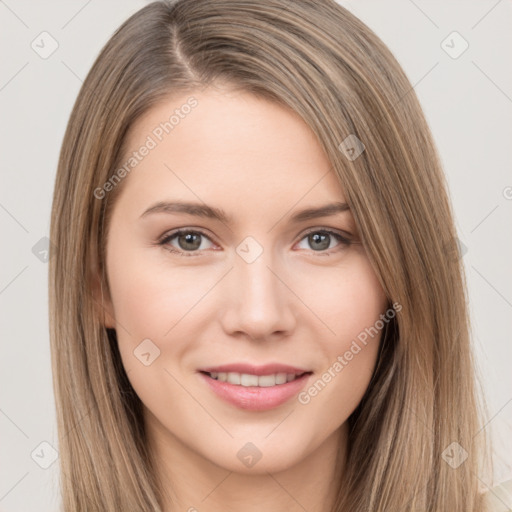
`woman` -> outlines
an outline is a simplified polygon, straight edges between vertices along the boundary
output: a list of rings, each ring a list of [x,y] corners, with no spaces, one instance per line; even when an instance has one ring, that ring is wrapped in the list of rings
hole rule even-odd
[[[65,511],[176,510],[443,511],[488,511],[478,478],[488,465],[479,409],[469,338],[463,275],[443,174],[428,128],[411,85],[390,52],[368,28],[334,1],[182,0],[149,4],[124,23],[103,49],[83,85],[69,121],[60,157],[52,214],[51,238],[58,248],[50,261],[52,362],[59,423],[63,505]]]

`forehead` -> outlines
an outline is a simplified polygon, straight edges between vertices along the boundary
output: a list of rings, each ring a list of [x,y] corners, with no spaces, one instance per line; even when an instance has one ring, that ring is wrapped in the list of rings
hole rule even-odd
[[[126,161],[144,146],[151,147],[130,171],[126,191],[132,198],[145,196],[145,201],[156,200],[156,195],[175,194],[209,202],[221,201],[262,207],[276,201],[289,208],[307,194],[309,199],[344,201],[342,189],[320,144],[314,134],[300,117],[290,109],[245,92],[210,89],[204,91],[191,92],[171,97],[153,107],[131,127],[127,140],[124,157]]]

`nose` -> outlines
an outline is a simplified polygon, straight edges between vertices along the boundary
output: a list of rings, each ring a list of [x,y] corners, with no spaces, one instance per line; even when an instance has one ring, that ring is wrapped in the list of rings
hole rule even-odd
[[[260,341],[278,337],[289,336],[295,329],[297,316],[294,311],[293,294],[286,284],[287,278],[285,272],[276,268],[276,264],[266,258],[264,252],[256,261],[249,263],[236,256],[234,267],[229,276],[228,296],[225,303],[225,309],[222,316],[222,324],[226,333],[239,337],[244,335],[251,339]]]

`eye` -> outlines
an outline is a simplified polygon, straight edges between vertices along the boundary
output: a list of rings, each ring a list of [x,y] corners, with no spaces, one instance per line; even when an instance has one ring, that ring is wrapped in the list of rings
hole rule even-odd
[[[203,232],[192,230],[177,230],[177,231],[167,234],[159,241],[159,245],[163,246],[172,252],[185,256],[190,256],[194,255],[193,253],[210,248],[207,243],[213,244],[209,238]]]
[[[183,256],[199,256],[203,250],[214,248],[214,244],[206,234],[198,230],[186,229],[180,229],[166,234],[159,240],[158,244],[173,253]],[[316,229],[307,233],[301,240],[297,246],[301,249],[311,250],[318,253],[329,255],[332,249],[339,250],[352,244],[352,241],[339,233],[328,229]]]
[[[327,252],[327,250],[338,247],[339,248],[350,245],[351,241],[339,233],[329,230],[321,230],[317,229],[314,231],[310,231],[299,243],[299,248],[304,249],[310,249],[316,252]],[[304,247],[305,242],[309,247]],[[301,247],[300,244],[303,244]]]

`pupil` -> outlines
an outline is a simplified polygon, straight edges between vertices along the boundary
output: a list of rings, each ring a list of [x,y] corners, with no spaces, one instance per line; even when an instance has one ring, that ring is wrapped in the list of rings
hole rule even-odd
[[[188,233],[184,235],[180,235],[178,239],[180,247],[185,250],[198,249],[200,246],[200,235],[191,233]]]
[[[314,233],[316,234],[309,235],[310,246],[311,245],[313,249],[326,249],[329,247],[330,243],[330,235],[324,233],[320,234],[321,233]]]

